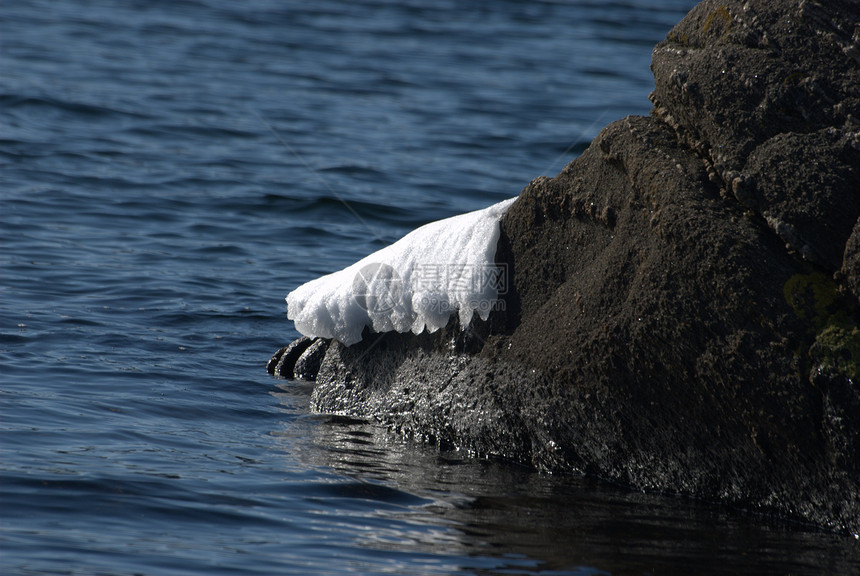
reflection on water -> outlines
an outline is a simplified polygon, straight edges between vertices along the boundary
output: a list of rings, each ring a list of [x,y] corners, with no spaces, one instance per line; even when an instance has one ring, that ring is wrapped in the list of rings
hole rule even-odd
[[[507,462],[473,458],[461,452],[405,439],[371,422],[340,416],[310,415],[298,427],[293,422],[277,433],[285,439],[284,448],[310,468],[330,469],[346,480],[312,496],[325,502],[320,514],[336,514],[354,530],[355,545],[389,553],[426,554],[428,559],[449,559],[446,569],[487,574],[503,573],[628,574],[663,573],[852,574],[860,564],[860,548],[841,536],[685,498],[629,491],[592,478],[549,475]],[[279,398],[291,405],[311,392],[308,384],[284,383]]]

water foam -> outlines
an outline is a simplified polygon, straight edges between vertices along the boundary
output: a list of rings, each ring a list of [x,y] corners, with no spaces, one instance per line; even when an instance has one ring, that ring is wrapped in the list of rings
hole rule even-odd
[[[378,333],[390,331],[421,333],[424,329],[432,333],[446,325],[451,315],[458,312],[461,327],[468,326],[475,311],[485,321],[498,302],[499,291],[504,289],[504,271],[495,266],[494,260],[499,234],[499,220],[516,198],[512,198],[484,209],[433,222],[414,230],[395,243],[366,257],[347,268],[303,284],[287,295],[288,316],[301,334],[312,337],[335,338],[347,346],[359,342],[364,328],[368,326]]]

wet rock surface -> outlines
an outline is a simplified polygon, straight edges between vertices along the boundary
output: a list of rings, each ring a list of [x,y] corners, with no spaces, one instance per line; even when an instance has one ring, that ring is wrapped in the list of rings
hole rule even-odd
[[[655,87],[652,117],[629,117],[608,125],[581,156],[554,178],[539,178],[529,184],[502,220],[497,259],[510,273],[505,309],[461,332],[455,319],[436,334],[365,334],[362,342],[347,348],[335,341],[302,339],[279,351],[268,366],[275,375],[317,380],[312,402],[315,410],[377,419],[402,432],[553,471],[589,473],[639,489],[686,494],[810,522],[833,529],[860,532],[860,269],[860,5],[856,2],[702,2],[654,50]]]

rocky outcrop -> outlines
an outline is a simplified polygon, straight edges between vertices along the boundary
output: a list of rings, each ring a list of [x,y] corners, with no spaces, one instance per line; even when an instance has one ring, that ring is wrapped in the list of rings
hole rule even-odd
[[[854,0],[826,2],[703,2],[680,23],[654,51],[652,67],[657,87],[652,95],[656,115],[674,127],[685,142],[707,160],[715,180],[740,203],[764,218],[770,228],[794,251],[829,270],[841,268],[844,248],[860,210],[860,182],[857,170],[860,141],[860,4]]]
[[[269,371],[284,376],[316,377],[313,409],[377,419],[402,432],[554,471],[594,474],[635,488],[687,494],[816,523],[833,529],[860,532],[860,163],[860,6],[855,1],[822,2],[702,2],[653,50],[654,108],[650,117],[627,117],[606,127],[584,153],[555,177],[532,181],[502,219],[497,259],[510,273],[505,309],[461,332],[455,320],[435,334],[366,334],[358,345],[306,340],[278,352]]]

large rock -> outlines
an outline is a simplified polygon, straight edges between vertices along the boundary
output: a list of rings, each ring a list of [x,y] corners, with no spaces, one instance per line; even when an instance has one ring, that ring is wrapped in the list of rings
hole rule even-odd
[[[301,341],[317,360],[303,361],[295,346],[272,364],[282,376],[292,377],[297,363],[307,377],[325,349],[312,401],[314,409],[378,419],[403,432],[554,471],[590,473],[640,489],[682,493],[802,519],[839,530],[860,531],[860,331],[858,327],[860,240],[860,12],[857,2],[704,2],[695,8],[654,51],[655,108],[651,117],[629,117],[607,126],[584,153],[556,177],[533,180],[503,218],[497,258],[510,272],[505,311],[461,331],[455,320],[437,334],[366,334],[358,345]]]

